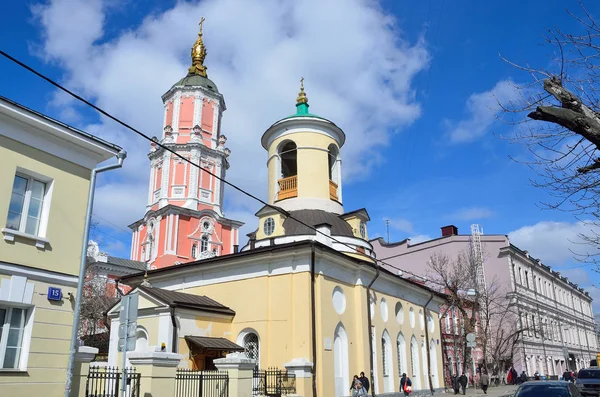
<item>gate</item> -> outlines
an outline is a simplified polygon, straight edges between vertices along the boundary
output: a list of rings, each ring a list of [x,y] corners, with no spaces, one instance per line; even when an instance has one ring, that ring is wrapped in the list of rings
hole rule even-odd
[[[119,397],[123,374],[117,367],[90,367],[86,382],[85,397]],[[141,375],[135,371],[135,368],[127,368],[126,377],[125,381],[127,385],[126,397],[139,397],[140,383],[140,379]]]
[[[227,372],[213,371],[199,371],[179,368],[176,373],[175,388],[175,397],[228,397],[228,382],[229,380]]]
[[[282,397],[291,394],[295,394],[296,390],[295,380],[295,374],[291,374],[286,371],[275,368],[270,368],[266,370],[260,370],[255,367],[253,374],[253,382],[252,395],[255,396]]]

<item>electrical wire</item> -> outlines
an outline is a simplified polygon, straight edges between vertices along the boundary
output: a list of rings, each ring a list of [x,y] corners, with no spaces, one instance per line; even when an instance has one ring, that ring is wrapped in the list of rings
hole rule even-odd
[[[133,132],[163,149],[220,181],[226,185],[231,187],[241,193],[288,218],[293,220],[315,232],[324,236],[341,245],[346,247],[359,254],[364,255],[358,248],[341,241],[332,236],[318,230],[313,226],[306,223],[296,218],[286,211],[279,207],[268,203],[251,193],[243,189],[193,162],[162,143],[152,138],[125,122],[114,116],[58,83],[50,78],[24,63],[13,57],[1,49],[0,54],[14,63],[34,74],[52,85],[90,107],[129,130]],[[376,262],[389,267],[423,280],[423,276],[406,270],[374,258],[370,258]],[[443,284],[429,279],[427,281],[443,286]]]

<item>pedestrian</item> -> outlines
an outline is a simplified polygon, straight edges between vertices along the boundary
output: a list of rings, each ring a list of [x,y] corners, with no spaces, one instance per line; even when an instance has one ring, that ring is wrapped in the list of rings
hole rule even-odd
[[[511,384],[515,385],[519,384],[519,381],[517,371],[513,368],[515,367],[511,367],[511,368],[510,372],[512,377],[513,383]]]
[[[520,382],[523,383],[527,382],[529,380],[527,374],[526,375],[525,371],[522,371],[521,375],[520,376]]]
[[[465,395],[466,393],[466,388],[468,383],[468,379],[466,375],[464,373],[459,377],[458,381],[460,385],[462,390],[462,394]]]
[[[454,389],[454,394],[457,395],[459,394],[460,384],[456,375],[452,375],[451,379],[452,385],[453,391]]]
[[[486,371],[483,371],[481,375],[480,376],[480,384],[482,391],[483,389],[484,394],[487,394],[487,390],[489,386],[489,377]]]
[[[350,389],[349,389],[351,393],[353,392],[355,388],[355,384],[359,379],[358,375],[354,375],[351,384]]]
[[[569,382],[571,381],[571,375],[570,371],[566,370],[563,374],[563,380]]]
[[[534,380],[538,381],[542,379],[541,378],[540,375],[538,371],[536,371],[534,375]]]
[[[400,381],[400,391],[404,393],[404,396],[408,396],[412,391],[412,383],[411,378],[407,377],[406,373],[403,373],[401,378]]]
[[[352,397],[361,397],[366,396],[368,395],[366,390],[363,386],[362,382],[359,380],[358,379],[355,383],[355,387],[352,394]]]
[[[360,377],[358,378],[361,382],[368,394],[368,392],[370,388],[370,383],[368,378],[366,377],[364,372],[360,372]]]

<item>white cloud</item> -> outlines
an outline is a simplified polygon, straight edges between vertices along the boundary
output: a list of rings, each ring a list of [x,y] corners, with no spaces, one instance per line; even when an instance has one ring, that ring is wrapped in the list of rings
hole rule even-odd
[[[481,207],[471,207],[469,208],[464,208],[457,211],[449,215],[448,217],[456,220],[465,221],[477,220],[491,217],[495,214],[493,211],[487,208]]]
[[[519,94],[515,84],[509,80],[501,80],[493,88],[487,91],[472,94],[466,101],[466,117],[459,121],[446,120],[445,123],[448,128],[448,132],[449,138],[452,143],[462,143],[474,141],[487,133],[489,128],[496,120],[497,115],[501,110],[501,104],[506,106],[509,102],[514,101],[519,98]]]
[[[391,219],[389,220],[389,224],[391,228],[402,232],[408,233],[412,233],[414,232],[414,228],[413,223],[406,219],[399,218],[397,219]]]
[[[204,26],[208,73],[224,95],[228,109],[224,114],[222,130],[232,150],[231,165],[227,179],[261,196],[266,192],[266,154],[260,145],[260,135],[273,122],[294,112],[299,77],[304,76],[312,112],[329,118],[345,130],[348,139],[342,151],[346,181],[367,176],[371,167],[382,161],[378,154],[381,147],[387,145],[392,132],[413,122],[422,113],[411,86],[415,75],[428,66],[429,55],[422,41],[412,44],[403,40],[395,20],[383,12],[376,1],[346,0],[292,2],[281,0],[208,0],[195,4],[180,1],[164,12],[150,14],[139,24],[123,27],[113,26],[110,11],[119,4],[111,0],[52,0],[31,8],[43,30],[41,44],[33,44],[31,48],[45,60],[63,68],[64,74],[62,80],[67,86],[95,101],[97,105],[151,136],[161,134],[163,115],[161,95],[186,74],[189,63],[189,49],[196,37],[199,17],[207,17]],[[144,213],[150,165],[146,156],[148,143],[103,118],[99,123],[83,123],[78,126],[124,147],[130,153],[123,169],[103,178],[96,202],[96,211],[123,227]],[[229,218],[232,211],[255,211],[261,205],[228,191]],[[78,121],[71,109],[82,110],[75,102],[57,95],[51,104],[60,106],[59,112],[70,120]]]
[[[545,221],[529,226],[525,226],[509,233],[508,235],[511,242],[522,250],[526,250],[533,256],[540,259],[544,264],[555,266],[561,266],[574,261],[575,254],[593,253],[593,247],[583,243],[580,237],[581,234],[590,235],[594,232],[599,233],[600,229],[586,222],[580,221],[575,223]],[[565,275],[570,278],[570,274]]]

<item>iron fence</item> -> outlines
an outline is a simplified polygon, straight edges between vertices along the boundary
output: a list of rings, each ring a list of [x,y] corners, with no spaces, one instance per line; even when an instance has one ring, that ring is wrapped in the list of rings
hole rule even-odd
[[[122,385],[123,372],[116,367],[90,367],[86,382],[85,397],[116,397],[120,396],[120,389]],[[141,375],[135,371],[135,368],[127,368],[125,381],[127,386],[126,391],[126,397],[139,397],[140,383],[140,379]]]
[[[228,397],[229,393],[228,387],[229,383],[228,373],[219,371],[200,371],[185,369],[177,369],[175,385],[175,397]]]
[[[291,394],[295,394],[296,390],[295,378],[295,374],[291,374],[286,371],[275,368],[270,368],[266,370],[261,370],[255,367],[253,374],[253,381],[252,396],[260,396],[279,397]]]

